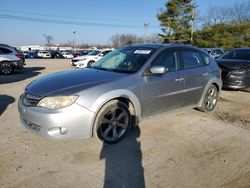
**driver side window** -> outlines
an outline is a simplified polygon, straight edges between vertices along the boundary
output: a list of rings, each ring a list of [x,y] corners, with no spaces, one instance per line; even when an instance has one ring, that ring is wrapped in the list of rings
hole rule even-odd
[[[153,62],[152,66],[164,66],[166,68],[167,72],[171,72],[174,71],[179,70],[179,66],[177,58],[177,51],[173,51],[168,49],[163,51],[157,56]]]

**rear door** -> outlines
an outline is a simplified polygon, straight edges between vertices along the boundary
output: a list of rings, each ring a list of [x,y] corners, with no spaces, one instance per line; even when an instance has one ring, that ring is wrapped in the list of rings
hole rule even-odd
[[[181,56],[181,65],[183,70],[185,82],[184,86],[185,88],[184,93],[185,91],[184,100],[184,106],[195,105],[200,101],[201,97],[206,86],[210,79],[210,72],[208,67],[206,63],[202,57],[201,56],[201,52],[191,49],[187,49],[183,48],[180,50]]]
[[[160,112],[173,110],[179,108],[183,105],[182,103],[184,95],[184,79],[182,78],[182,74],[180,70],[180,63],[178,50],[176,47],[171,49],[166,49],[159,53],[152,63],[151,67],[156,65],[159,66],[164,66],[167,70],[166,74],[158,75],[148,75],[143,77],[142,92],[142,116],[147,116],[155,114]]]

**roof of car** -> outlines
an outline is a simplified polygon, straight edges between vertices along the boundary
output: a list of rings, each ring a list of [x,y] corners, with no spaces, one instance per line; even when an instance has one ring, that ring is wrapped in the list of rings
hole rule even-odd
[[[190,45],[192,44],[178,43],[143,43],[139,44],[128,45],[126,46],[141,47],[145,47],[157,49],[165,46],[182,47],[192,47],[197,48],[197,47]]]

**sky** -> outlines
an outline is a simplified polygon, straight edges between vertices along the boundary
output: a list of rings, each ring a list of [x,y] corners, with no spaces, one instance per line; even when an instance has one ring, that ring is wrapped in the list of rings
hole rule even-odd
[[[15,46],[20,45],[42,45],[46,43],[44,35],[49,35],[53,37],[53,44],[60,44],[74,41],[78,44],[106,44],[110,43],[110,38],[116,34],[135,34],[138,36],[145,36],[145,30],[144,24],[149,23],[147,31],[147,35],[153,34],[161,32],[159,22],[156,17],[157,13],[163,8],[167,0],[98,0],[24,0],[9,0],[1,2],[0,11],[0,43],[4,43]],[[245,2],[250,0],[193,0],[198,6],[198,11],[201,15],[205,14],[210,6],[215,6],[232,5],[238,2]]]

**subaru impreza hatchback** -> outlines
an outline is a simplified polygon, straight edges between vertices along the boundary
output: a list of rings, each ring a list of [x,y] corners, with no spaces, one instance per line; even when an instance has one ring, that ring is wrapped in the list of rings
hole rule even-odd
[[[191,45],[175,44],[139,44],[125,47],[115,50],[95,63],[91,68],[67,71],[52,74],[41,78],[30,83],[25,89],[19,100],[19,109],[21,122],[28,129],[34,133],[48,139],[66,139],[89,138],[96,135],[99,139],[105,143],[112,144],[119,141],[128,133],[130,129],[137,125],[143,118],[164,112],[183,108],[188,106],[197,108],[205,112],[211,111],[215,108],[222,85],[221,79],[220,70],[214,60],[204,51]]]

